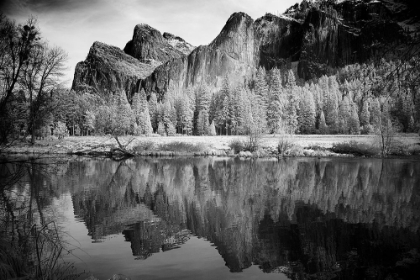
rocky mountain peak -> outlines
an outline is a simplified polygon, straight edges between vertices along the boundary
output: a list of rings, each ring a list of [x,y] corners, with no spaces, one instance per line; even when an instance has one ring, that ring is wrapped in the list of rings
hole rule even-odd
[[[163,37],[166,41],[169,44],[174,48],[179,51],[186,55],[190,54],[195,48],[195,47],[187,42],[182,38],[178,36],[176,36],[170,33],[164,32],[163,35]]]
[[[180,89],[204,83],[218,89],[224,76],[228,75],[230,80],[245,84],[252,79],[256,68],[261,66],[267,69],[278,67],[292,68],[297,71],[299,78],[306,80],[330,73],[343,66],[354,63],[363,63],[375,56],[382,57],[382,52],[394,42],[401,44],[407,41],[407,30],[418,36],[418,32],[413,28],[420,20],[407,10],[414,10],[413,0],[348,0],[344,1],[326,0],[313,1],[305,0],[287,9],[284,14],[275,15],[268,13],[255,21],[248,15],[241,12],[233,13],[226,22],[218,36],[208,45],[195,48],[183,39],[170,33],[162,33],[147,24],[140,24],[135,27],[132,39],[124,49],[125,54],[117,48],[108,46],[96,41],[89,52],[98,56],[102,53],[107,57],[122,57],[130,65],[140,63],[153,69],[153,74],[132,82],[131,92],[137,91],[143,88],[147,93],[154,92],[161,96],[165,94],[170,84]],[[102,65],[89,62],[89,58],[82,64],[93,69]],[[95,75],[105,69],[100,68]]]
[[[209,46],[216,47],[220,47],[218,46],[223,45],[228,41],[237,40],[237,39],[242,40],[246,38],[247,34],[250,36],[253,36],[252,32],[254,20],[248,15],[242,12],[236,12],[231,15],[224,26],[220,33],[213,41]]]
[[[132,39],[125,45],[124,52],[144,63],[146,63],[156,67],[157,66],[167,61],[175,58],[179,58],[185,55],[184,53],[168,43],[168,40],[164,38],[160,32],[152,27],[146,24],[139,24],[135,26]]]
[[[92,92],[104,93],[105,92],[114,92],[120,90],[124,90],[127,92],[132,92],[138,79],[144,78],[151,74],[154,68],[149,65],[143,63],[125,53],[117,47],[105,44],[101,42],[95,41],[92,45],[85,61],[79,62],[76,67],[72,88],[75,90],[82,91],[86,90]]]

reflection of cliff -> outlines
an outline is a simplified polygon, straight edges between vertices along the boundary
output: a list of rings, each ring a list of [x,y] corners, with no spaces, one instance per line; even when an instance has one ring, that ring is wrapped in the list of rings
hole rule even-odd
[[[110,162],[92,161],[89,168],[100,172],[97,185],[93,173],[86,169],[89,178],[79,178],[84,183],[75,188],[73,196],[76,214],[83,219],[94,238],[109,234],[123,231],[127,241],[131,242],[132,253],[139,258],[146,258],[159,251],[177,247],[188,239],[189,231],[214,243],[232,272],[238,272],[256,263],[265,272],[281,271],[297,279],[306,279],[308,275],[329,279],[335,275],[344,278],[365,278],[371,275],[387,275],[392,272],[404,277],[401,267],[411,266],[403,262],[404,258],[416,263],[416,253],[413,248],[419,249],[420,201],[420,163],[400,160],[308,159],[304,160],[292,159],[281,161],[247,161],[208,159],[149,160],[139,159],[118,166]],[[93,186],[86,190],[82,186]]]

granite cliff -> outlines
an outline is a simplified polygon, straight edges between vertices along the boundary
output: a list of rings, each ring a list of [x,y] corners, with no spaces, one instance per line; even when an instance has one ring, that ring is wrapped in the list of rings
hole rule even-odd
[[[147,93],[154,91],[160,96],[166,93],[169,87],[176,89],[184,89],[204,82],[212,88],[219,88],[223,77],[227,75],[232,82],[238,84],[249,84],[257,68],[261,66],[267,69],[274,67],[282,67],[293,68],[300,78],[305,80],[333,72],[337,68],[353,63],[362,63],[368,60],[385,57],[395,51],[395,45],[405,43],[418,34],[418,17],[410,0],[364,1],[320,1],[313,3],[305,0],[301,3],[294,5],[281,15],[268,14],[254,21],[251,17],[243,13],[234,13],[228,20],[219,35],[208,45],[195,48],[180,38],[168,33],[164,34],[145,24],[135,26],[132,40],[127,43],[123,52],[115,48],[110,51],[96,51],[98,43],[93,45],[86,60],[78,64],[73,85],[75,89],[84,85],[98,89],[112,91],[124,88],[129,96],[143,87]],[[130,68],[140,69],[125,75],[126,71],[98,62],[109,60],[107,56],[116,57],[114,53],[118,53],[119,63]]]
[[[86,60],[77,64],[73,82],[72,89],[78,91],[88,91],[101,93],[112,92],[123,90],[127,92],[132,92],[136,90],[136,84],[139,79],[146,77],[151,74],[154,69],[151,65],[143,63],[129,55],[125,54],[121,49],[99,42],[94,42],[90,49]]]

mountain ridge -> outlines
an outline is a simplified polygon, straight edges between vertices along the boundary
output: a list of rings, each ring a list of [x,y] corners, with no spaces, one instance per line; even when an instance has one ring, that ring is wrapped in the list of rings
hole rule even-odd
[[[408,40],[405,30],[415,26],[416,20],[409,22],[409,15],[403,16],[409,1],[373,1],[309,2],[305,0],[301,3],[292,6],[282,15],[267,14],[255,20],[243,12],[233,13],[229,18],[219,34],[210,44],[194,48],[181,38],[168,33],[163,34],[146,24],[136,25],[133,36],[124,49],[125,53],[137,59],[142,63],[150,66],[146,74],[137,76],[137,81],[129,79],[130,86],[120,87],[121,83],[110,88],[126,90],[128,97],[143,88],[148,94],[155,92],[162,97],[168,90],[177,91],[203,83],[215,88],[219,88],[224,77],[228,75],[233,84],[247,84],[252,80],[257,68],[262,67],[269,69],[276,67],[291,68],[293,64],[300,79],[306,80],[330,73],[333,69],[354,63],[362,63],[376,56],[381,56],[388,45]],[[84,81],[76,82],[84,68],[76,67],[74,86]],[[396,12],[390,9],[393,3],[397,6]],[[95,87],[95,84],[86,79],[89,85]],[[102,69],[95,69],[96,73],[100,73]],[[91,65],[93,69],[99,65]],[[174,46],[180,45],[179,49]]]

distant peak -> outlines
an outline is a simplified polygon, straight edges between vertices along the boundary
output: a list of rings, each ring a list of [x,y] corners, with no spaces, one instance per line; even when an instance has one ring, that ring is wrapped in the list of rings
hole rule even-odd
[[[242,20],[242,18],[245,18],[247,20],[252,20],[253,22],[253,19],[247,14],[243,12],[236,12],[232,14],[229,18],[227,22],[229,22],[233,20]]]
[[[145,23],[139,23],[141,24],[137,24],[135,27],[135,29],[141,29],[145,30],[143,29],[148,30],[146,29],[152,30],[156,30],[156,29]]]
[[[224,31],[234,30],[243,22],[244,22],[248,25],[253,23],[253,19],[247,14],[242,12],[235,12],[230,16],[225,25],[222,31],[222,33],[224,29]]]
[[[183,42],[184,42],[186,41],[182,38],[178,36],[176,36],[170,33],[166,32],[164,32],[163,35],[164,38],[168,40],[177,40]]]
[[[92,45],[93,48],[100,47],[108,46],[106,44],[99,41],[95,41]]]

